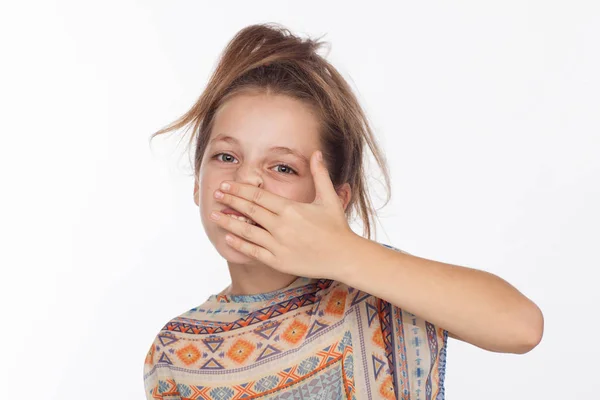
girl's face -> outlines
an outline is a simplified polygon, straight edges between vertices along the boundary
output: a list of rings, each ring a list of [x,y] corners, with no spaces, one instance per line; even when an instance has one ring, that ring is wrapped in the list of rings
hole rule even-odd
[[[234,249],[225,242],[226,230],[215,224],[209,217],[211,211],[226,209],[226,205],[217,201],[213,195],[223,181],[228,180],[254,185],[283,197],[306,203],[312,202],[315,197],[315,188],[309,165],[311,154],[320,148],[318,129],[318,121],[307,106],[299,101],[284,95],[247,94],[239,94],[226,101],[216,113],[212,133],[199,170],[199,184],[194,185],[194,201],[199,207],[202,224],[209,239],[221,255],[230,262],[248,264],[252,259]]]

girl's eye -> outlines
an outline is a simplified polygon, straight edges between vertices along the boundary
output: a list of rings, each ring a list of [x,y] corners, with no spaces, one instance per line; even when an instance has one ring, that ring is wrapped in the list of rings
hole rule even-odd
[[[294,170],[289,166],[285,164],[279,164],[275,167],[282,167],[289,172],[284,172],[284,174],[296,174],[295,170]]]
[[[284,174],[297,174],[297,173],[293,168],[286,164],[279,164],[275,167],[281,167],[287,171],[288,172],[281,172]],[[222,155],[225,157],[232,159],[236,159],[233,156],[227,153],[219,153],[215,155],[214,154],[213,159],[217,158]],[[224,161],[222,160],[220,161],[228,163],[228,161]]]
[[[223,155],[228,157],[235,158],[229,154],[225,153],[219,153],[217,154],[212,158],[217,158],[221,155]]]

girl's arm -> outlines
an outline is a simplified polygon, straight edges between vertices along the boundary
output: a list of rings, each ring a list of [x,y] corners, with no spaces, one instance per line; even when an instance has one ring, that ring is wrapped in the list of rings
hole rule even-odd
[[[497,352],[523,354],[534,348],[542,339],[544,322],[543,314],[536,304],[519,292],[516,288],[497,276],[484,271],[430,260],[394,250],[355,234],[350,244],[352,263],[334,272],[334,278],[362,291],[383,299],[432,323],[447,330],[450,336],[487,350]]]

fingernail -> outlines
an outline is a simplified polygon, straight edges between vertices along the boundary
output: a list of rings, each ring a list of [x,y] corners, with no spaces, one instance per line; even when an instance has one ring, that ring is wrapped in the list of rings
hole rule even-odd
[[[230,184],[226,183],[222,183],[220,187],[221,187],[222,190],[226,191],[230,189]]]

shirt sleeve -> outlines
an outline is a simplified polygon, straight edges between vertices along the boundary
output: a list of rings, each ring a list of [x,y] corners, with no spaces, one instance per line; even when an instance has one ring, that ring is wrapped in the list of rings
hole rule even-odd
[[[162,352],[158,335],[149,349],[144,362],[144,383],[145,395],[147,400],[182,400],[176,382],[169,367],[171,363],[163,362],[161,358]]]
[[[408,399],[425,398],[435,400],[444,400],[444,387],[448,334],[446,330],[427,321],[382,299],[376,299],[376,305],[385,349],[385,353],[398,399]],[[406,254],[411,254],[389,245],[383,244],[384,246]]]

